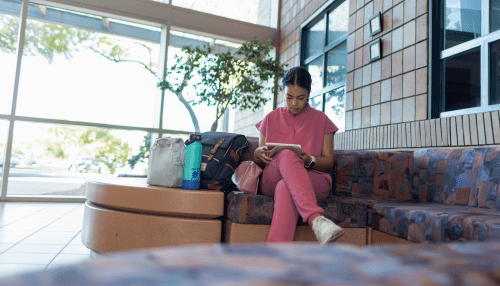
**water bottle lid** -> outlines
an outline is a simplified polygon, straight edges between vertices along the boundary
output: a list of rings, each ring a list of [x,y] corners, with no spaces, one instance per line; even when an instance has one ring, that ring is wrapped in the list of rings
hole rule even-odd
[[[189,136],[189,141],[195,142],[196,141],[200,142],[202,139],[201,134],[193,133],[192,132]]]
[[[201,142],[202,139],[201,134],[195,133],[191,133],[190,135],[189,133],[189,138],[190,139],[186,140],[185,145],[187,146],[195,142]]]

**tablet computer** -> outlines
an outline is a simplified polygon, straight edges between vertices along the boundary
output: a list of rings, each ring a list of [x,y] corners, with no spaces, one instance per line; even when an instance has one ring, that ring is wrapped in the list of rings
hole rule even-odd
[[[281,151],[285,149],[289,149],[293,151],[300,157],[302,152],[301,145],[297,144],[292,144],[274,143],[266,143],[266,145],[271,152],[269,152],[271,153],[267,156],[272,157]]]

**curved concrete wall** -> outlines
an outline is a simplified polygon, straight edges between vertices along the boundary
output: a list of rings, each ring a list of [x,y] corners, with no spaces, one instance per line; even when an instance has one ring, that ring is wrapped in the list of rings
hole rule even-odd
[[[221,243],[221,228],[223,223],[219,220],[180,218],[134,213],[103,208],[95,205],[87,200],[85,207],[82,234],[82,243],[90,249],[96,252],[108,252],[132,250],[144,248],[172,246],[194,244],[200,244]]]
[[[221,191],[207,190],[187,190],[179,188],[167,188],[148,185],[145,178],[138,179],[136,178],[121,179],[103,182],[88,181],[86,198],[94,204],[108,208],[133,212],[140,213],[192,218],[205,218],[207,219],[221,217],[224,213],[224,195]]]

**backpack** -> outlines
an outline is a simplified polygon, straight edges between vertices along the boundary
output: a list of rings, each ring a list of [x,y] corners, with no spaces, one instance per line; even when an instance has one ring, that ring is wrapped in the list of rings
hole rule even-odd
[[[165,187],[175,187],[180,188],[183,184],[183,176],[186,148],[182,139],[178,138],[157,138],[150,151],[149,166],[147,177],[147,184]]]
[[[244,135],[224,132],[206,132],[201,134],[202,138],[201,142],[202,146],[202,156],[200,170],[200,188],[218,190],[225,192],[232,190],[234,186],[231,178],[240,160],[241,155],[245,152],[249,145],[248,141]]]

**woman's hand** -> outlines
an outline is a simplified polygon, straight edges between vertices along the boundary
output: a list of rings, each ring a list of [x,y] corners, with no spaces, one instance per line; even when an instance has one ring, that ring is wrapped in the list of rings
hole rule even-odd
[[[254,153],[254,156],[257,160],[266,164],[268,164],[271,162],[272,158],[268,157],[270,150],[268,150],[267,146],[261,146],[256,149]]]
[[[312,160],[311,156],[309,156],[306,152],[302,151],[300,158],[303,160],[304,164],[304,166],[308,166]]]

